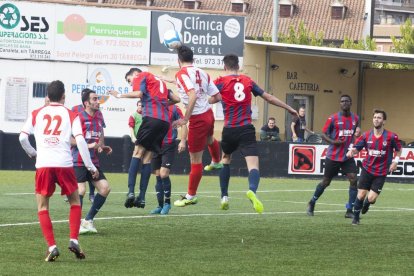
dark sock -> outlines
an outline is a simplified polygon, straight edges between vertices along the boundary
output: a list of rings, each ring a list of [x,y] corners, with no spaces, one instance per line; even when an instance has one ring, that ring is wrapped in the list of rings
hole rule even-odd
[[[94,195],[95,190],[95,186],[93,185],[92,181],[88,181],[89,187],[89,195]]]
[[[139,166],[141,159],[132,157],[131,160],[129,169],[128,174],[128,193],[134,193],[137,175],[139,168]]]
[[[325,189],[325,186],[324,188],[320,182],[316,187],[314,194],[311,200],[312,203],[316,203],[316,202],[318,199],[323,193]]]
[[[83,195],[79,195],[80,199],[80,205],[82,208],[83,204],[83,198],[84,196]]]
[[[151,173],[151,164],[143,164],[142,167],[141,171],[140,188],[139,199],[144,202],[145,202],[145,196],[149,181]]]
[[[228,196],[228,191],[230,175],[230,169],[229,164],[223,164],[223,168],[220,171],[219,177],[220,183],[221,193],[221,197],[226,196]]]
[[[253,169],[249,171],[248,182],[249,180],[249,190],[253,191],[255,194],[257,190],[259,185],[260,178],[260,174],[258,170],[257,169]]]
[[[167,204],[171,204],[171,199],[170,201],[171,195],[171,181],[168,175],[167,177],[162,179],[162,183],[164,195],[166,205]]]
[[[368,197],[366,198],[365,199],[363,203],[363,206],[367,206],[368,207],[372,204],[374,203],[370,203],[368,199]]]
[[[352,212],[353,204],[355,201],[357,197],[358,191],[356,187],[349,187],[349,200],[346,206],[347,210]]]
[[[99,211],[105,202],[106,201],[106,197],[104,197],[98,193],[97,193],[95,197],[95,199],[85,219],[88,220],[93,220],[96,215]]]
[[[163,207],[164,199],[164,195],[162,181],[160,176],[156,176],[156,183],[155,187],[157,200],[160,207]]]
[[[359,219],[361,210],[363,202],[364,201],[357,198],[356,199],[354,203],[354,219],[360,220]]]

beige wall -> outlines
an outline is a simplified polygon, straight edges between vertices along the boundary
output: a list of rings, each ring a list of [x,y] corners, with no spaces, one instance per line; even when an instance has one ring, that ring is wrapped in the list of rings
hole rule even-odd
[[[363,130],[369,130],[372,126],[372,109],[377,108],[385,110],[388,118],[386,124],[386,128],[397,133],[401,140],[408,142],[414,141],[414,119],[412,109],[413,103],[414,71],[402,70],[390,70],[368,69],[365,73],[363,105],[361,125]]]
[[[339,99],[340,95],[347,94],[351,96],[354,102],[352,111],[356,112],[358,73],[358,63],[353,61],[289,54],[284,54],[273,52],[270,62],[279,65],[279,69],[275,71],[271,71],[271,87],[270,92],[281,100],[286,101],[287,94],[310,95],[314,95],[314,103],[313,130],[320,133],[328,116],[333,113],[339,111]],[[283,109],[271,106],[268,114],[280,118],[279,123],[282,132],[284,132],[284,115],[285,113]],[[298,83],[307,83],[314,87],[319,87],[318,91],[302,90],[305,87],[294,89]],[[291,75],[296,73],[297,79],[288,79],[288,71]],[[348,72],[344,74],[339,73],[341,69],[346,69]]]

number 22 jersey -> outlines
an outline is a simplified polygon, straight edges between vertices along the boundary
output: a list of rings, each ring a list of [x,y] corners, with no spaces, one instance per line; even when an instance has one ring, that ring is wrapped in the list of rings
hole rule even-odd
[[[224,118],[224,127],[233,128],[251,124],[251,106],[252,94],[255,96],[261,96],[264,92],[252,79],[244,75],[228,75],[217,78],[214,82],[221,93]]]
[[[33,111],[30,115],[22,129],[23,132],[29,135],[33,133],[36,140],[37,155],[36,160],[36,168],[53,167],[72,167],[73,163],[72,159],[70,141],[71,136],[82,135],[82,128],[77,114],[71,111],[62,105],[55,103],[51,103],[50,105]]]

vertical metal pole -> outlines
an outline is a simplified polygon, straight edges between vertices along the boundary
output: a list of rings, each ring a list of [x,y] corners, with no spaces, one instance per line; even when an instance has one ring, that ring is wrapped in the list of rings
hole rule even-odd
[[[272,42],[278,42],[278,24],[279,6],[279,0],[274,0],[273,15],[273,23],[272,38]]]
[[[265,91],[270,94],[272,93],[269,91],[270,87],[270,69],[269,71],[270,65],[270,61],[271,55],[270,50],[267,46],[266,51],[266,56],[265,75]],[[269,103],[266,101],[264,101],[263,118],[263,125],[266,121],[267,123],[268,113],[268,107]]]
[[[364,96],[363,98],[364,90],[363,92],[364,84],[364,79],[365,75],[364,68],[364,63],[361,61],[359,61],[358,64],[358,81],[357,100],[357,113],[360,119],[360,128],[361,126],[362,120],[364,119],[363,116],[362,111],[363,113],[363,102]]]

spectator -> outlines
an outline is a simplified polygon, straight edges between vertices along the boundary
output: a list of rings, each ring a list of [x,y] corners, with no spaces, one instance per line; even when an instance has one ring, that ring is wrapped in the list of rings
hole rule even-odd
[[[307,128],[306,123],[305,112],[305,108],[306,107],[302,106],[299,109],[298,114],[299,112],[299,117],[295,118],[293,122],[292,120],[291,126],[292,134],[292,141],[295,142],[300,143],[304,142],[305,131],[309,132],[309,133],[313,134],[315,133],[311,130]]]
[[[267,125],[265,125],[261,128],[260,135],[260,140],[263,141],[281,141],[279,134],[279,129],[276,125],[275,120],[275,118],[271,117],[268,120]]]

